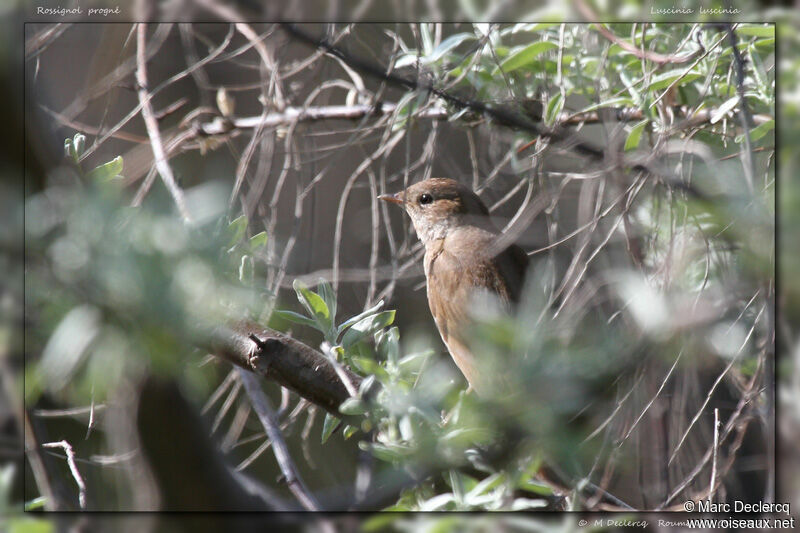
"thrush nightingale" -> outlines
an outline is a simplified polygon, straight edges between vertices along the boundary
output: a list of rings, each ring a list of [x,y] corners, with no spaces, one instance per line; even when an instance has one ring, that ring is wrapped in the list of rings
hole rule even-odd
[[[485,366],[467,344],[470,322],[470,306],[476,305],[476,294],[483,292],[495,296],[503,306],[509,307],[519,301],[528,262],[527,254],[515,244],[503,246],[500,233],[490,219],[488,210],[479,197],[467,187],[452,179],[444,178],[430,178],[412,185],[405,190],[392,195],[381,195],[379,199],[402,206],[410,217],[417,235],[425,247],[424,266],[429,306],[439,332],[455,363],[478,394],[483,395],[495,380],[482,370]]]

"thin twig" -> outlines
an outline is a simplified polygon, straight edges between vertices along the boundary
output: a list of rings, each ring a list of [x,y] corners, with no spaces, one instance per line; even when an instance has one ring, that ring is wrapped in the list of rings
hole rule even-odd
[[[713,447],[712,468],[711,477],[708,495],[708,502],[711,503],[716,484],[717,466],[717,455],[719,444],[719,408],[714,408],[714,428]]]
[[[312,511],[319,511],[320,507],[314,496],[308,489],[300,476],[292,459],[285,441],[281,433],[273,410],[266,395],[253,374],[239,368],[239,377],[255,411],[272,444],[273,452],[290,490],[306,509]]]
[[[80,508],[82,509],[86,509],[86,486],[76,464],[74,451],[72,447],[66,440],[55,442],[45,443],[41,444],[43,448],[60,448],[64,450],[69,468],[73,478],[77,484],[79,492],[78,496]]]
[[[147,25],[140,22],[137,26],[137,61],[136,78],[138,86],[138,93],[142,116],[148,133],[155,160],[155,164],[181,215],[185,222],[191,222],[192,218],[187,206],[183,192],[177,184],[166,158],[158,124],[153,112],[148,89],[145,52],[146,48],[146,33]]]
[[[744,88],[745,79],[744,66],[744,61],[737,46],[737,39],[732,25],[728,24],[727,29],[730,45],[734,59],[734,64],[737,76],[737,91],[739,99],[739,116],[743,132],[743,137],[744,141],[741,148],[742,162],[745,177],[749,192],[752,194],[754,190],[754,171],[750,133],[750,129],[753,123],[750,114]]]

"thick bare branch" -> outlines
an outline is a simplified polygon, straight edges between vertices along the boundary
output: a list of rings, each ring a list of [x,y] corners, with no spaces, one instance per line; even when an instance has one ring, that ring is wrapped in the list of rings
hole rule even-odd
[[[341,418],[338,408],[350,395],[345,385],[331,362],[320,352],[286,335],[249,321],[242,321],[229,328],[219,328],[214,332],[212,341],[208,347],[211,353],[283,386],[293,391],[310,402]],[[342,368],[346,376],[356,389],[360,386],[362,378],[346,368]]]

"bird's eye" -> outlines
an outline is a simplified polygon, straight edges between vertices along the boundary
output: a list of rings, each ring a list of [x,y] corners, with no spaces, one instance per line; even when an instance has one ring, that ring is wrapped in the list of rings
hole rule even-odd
[[[421,205],[424,205],[429,204],[433,202],[433,197],[429,194],[425,193],[421,195],[420,196],[418,200]]]

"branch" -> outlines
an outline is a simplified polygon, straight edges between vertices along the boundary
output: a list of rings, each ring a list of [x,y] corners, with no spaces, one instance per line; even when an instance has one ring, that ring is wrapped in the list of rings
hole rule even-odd
[[[339,405],[351,396],[331,361],[320,352],[286,335],[249,321],[242,321],[229,328],[221,327],[213,331],[211,343],[206,347],[210,353],[227,360],[266,379],[274,381],[338,417],[345,419],[338,409]],[[339,368],[357,391],[363,378],[346,368]]]
[[[62,448],[66,456],[66,460],[73,478],[75,481],[79,491],[79,496],[78,494],[80,508],[84,510],[86,509],[86,485],[77,467],[74,450],[70,444],[65,439],[57,442],[42,443],[42,448]]]
[[[207,135],[224,134],[232,129],[247,129],[276,127],[282,125],[287,125],[298,122],[306,122],[330,119],[342,119],[355,120],[370,116],[380,116],[392,114],[398,109],[396,104],[379,102],[374,105],[342,105],[311,107],[287,107],[281,112],[271,113],[265,116],[261,115],[241,118],[226,119],[218,118],[211,122],[199,125],[198,130]],[[449,116],[445,109],[437,106],[425,110],[415,116],[440,120],[446,120]]]
[[[147,87],[147,77],[145,52],[146,46],[145,38],[146,34],[146,25],[140,22],[137,27],[137,51],[136,56],[137,60],[136,79],[138,87],[138,92],[142,115],[150,141],[157,169],[174,200],[184,220],[190,223],[191,219],[183,193],[177,183],[167,162],[158,124],[153,111]]]
[[[417,91],[426,91],[440,98],[450,105],[460,109],[468,109],[476,113],[485,115],[506,126],[561,142],[570,141],[556,130],[546,129],[513,109],[488,104],[482,101],[464,98],[436,87],[431,83],[418,81],[387,71],[385,67],[348,54],[324,38],[317,38],[300,29],[297,25],[283,22],[279,25],[292,37],[307,44],[323,50],[342,61],[349,66],[365,74],[395,86]],[[577,142],[573,141],[568,144],[571,150],[596,160],[603,160],[603,150],[585,142]]]
[[[642,50],[633,44],[615,35],[603,23],[595,22],[594,26],[604,37],[640,59],[644,59],[660,65],[669,64],[680,64],[685,63],[694,59],[706,52],[699,40],[700,48],[693,53],[681,55],[673,54],[662,54],[652,51]],[[589,21],[595,21],[599,18],[583,0],[579,0],[575,4],[578,9],[585,18]]]
[[[287,445],[280,430],[276,415],[254,375],[240,368],[239,375],[253,407],[272,445],[275,457],[291,491],[308,511],[320,511],[320,506],[316,499],[306,486],[301,477],[292,459]]]
[[[299,122],[310,122],[324,120],[356,120],[371,116],[378,117],[397,112],[397,104],[379,102],[374,105],[345,105],[294,107],[287,107],[283,111],[263,115],[233,118],[216,117],[213,121],[199,124],[196,129],[200,133],[207,135],[219,135],[235,130],[243,130],[284,126]],[[675,130],[710,122],[718,108],[706,108],[696,111],[687,106],[674,107],[677,116],[685,119],[686,123],[675,125]],[[556,122],[558,126],[568,126],[604,122],[600,110],[583,112],[562,112]],[[646,116],[640,108],[603,108],[613,112],[614,119],[620,122],[640,121]],[[444,107],[434,106],[415,114],[415,118],[424,118],[434,120],[447,120],[450,116]],[[759,125],[772,119],[768,115],[760,114],[752,117],[754,124]]]
[[[160,379],[150,376],[142,384],[136,399],[136,428],[141,453],[149,468],[157,488],[160,504],[158,509],[145,509],[182,512],[265,511],[296,511],[302,509],[282,498],[253,478],[232,469],[218,446],[209,436],[209,428],[197,411],[186,399],[176,382]]]

